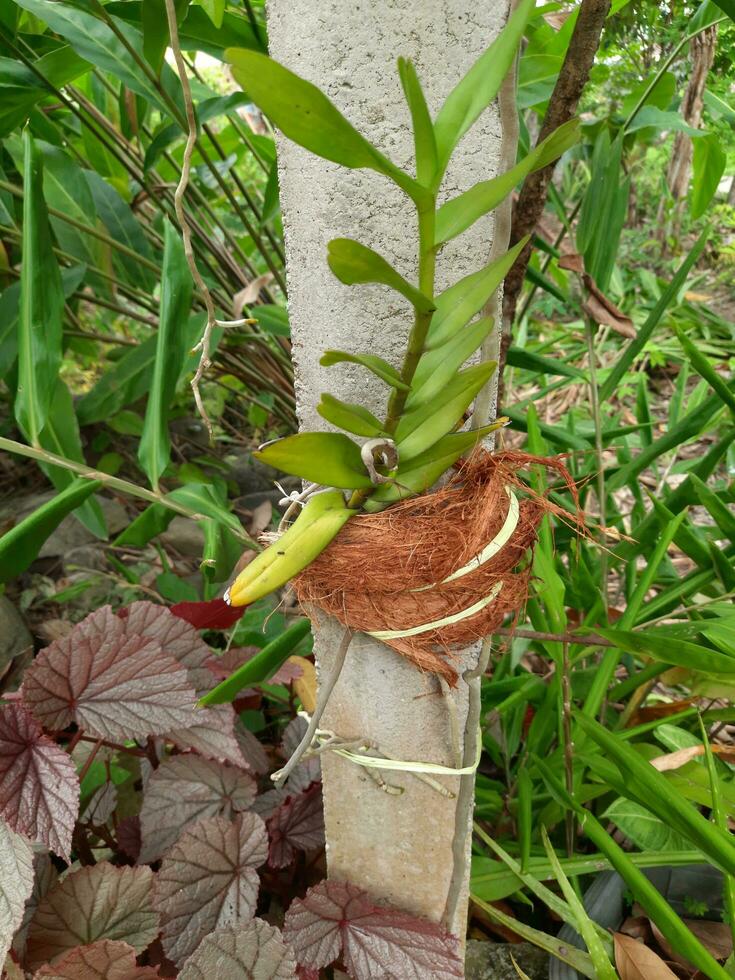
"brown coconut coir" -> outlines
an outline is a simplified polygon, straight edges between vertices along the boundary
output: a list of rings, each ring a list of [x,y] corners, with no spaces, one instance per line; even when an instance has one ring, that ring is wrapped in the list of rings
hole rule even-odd
[[[401,637],[379,637],[421,669],[441,676],[454,686],[458,678],[452,651],[493,633],[510,613],[517,613],[527,600],[531,570],[531,553],[543,515],[551,512],[580,528],[583,522],[532,490],[520,477],[519,470],[535,464],[555,470],[564,480],[578,506],[576,487],[561,460],[508,451],[495,454],[479,449],[458,467],[451,479],[439,489],[408,499],[376,514],[360,514],[349,521],[328,548],[293,581],[301,605],[319,607],[353,630],[369,633],[405,631],[453,617],[492,596],[492,600],[470,616]],[[510,490],[518,503],[517,521],[507,540],[492,558],[479,565],[471,561],[512,522]],[[450,581],[445,580],[470,563],[474,570]]]

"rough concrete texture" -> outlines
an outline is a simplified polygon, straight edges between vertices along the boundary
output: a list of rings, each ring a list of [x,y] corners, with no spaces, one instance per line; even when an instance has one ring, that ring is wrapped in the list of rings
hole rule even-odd
[[[383,286],[344,287],[331,274],[326,263],[327,240],[341,235],[356,238],[379,251],[409,279],[416,279],[415,219],[412,205],[387,179],[370,171],[350,171],[319,159],[284,139],[279,139],[279,172],[286,241],[288,286],[299,417],[304,429],[330,428],[315,411],[322,390],[364,405],[383,416],[388,392],[382,383],[357,366],[319,367],[318,360],[326,347],[378,354],[399,367],[412,317],[403,299]],[[400,54],[415,61],[432,113],[497,33],[507,17],[507,0],[478,5],[470,0],[387,0],[347,3],[336,0],[268,0],[270,53],[285,65],[321,87],[353,123],[396,163],[410,169],[413,150],[409,119],[394,64]],[[408,774],[385,773],[386,780],[405,789],[401,796],[383,793],[361,768],[338,757],[324,758],[325,812],[330,876],[350,879],[381,899],[438,921],[442,917],[453,864],[451,849],[455,823],[455,803]],[[452,765],[447,711],[435,683],[384,646],[361,636],[354,639],[343,674],[322,724],[345,737],[367,736],[391,757]],[[443,184],[446,198],[496,173],[500,140],[498,116],[491,108],[465,138]],[[445,247],[438,262],[438,290],[488,262],[492,225],[488,218]],[[329,671],[340,635],[338,623],[322,622],[316,635],[319,673]],[[468,702],[462,683],[455,697],[460,728],[464,726]],[[456,934],[464,935],[466,900],[451,925]],[[473,666],[478,652],[470,649],[460,657],[462,670]],[[458,778],[437,777],[451,790],[457,789]]]

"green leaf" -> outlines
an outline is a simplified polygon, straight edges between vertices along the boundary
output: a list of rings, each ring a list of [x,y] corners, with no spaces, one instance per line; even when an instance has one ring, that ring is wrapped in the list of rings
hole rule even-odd
[[[690,203],[691,217],[695,220],[702,216],[715,195],[727,161],[726,155],[716,134],[712,133],[693,141],[692,176]]]
[[[508,350],[505,362],[509,365],[537,373],[556,375],[585,380],[586,378],[585,372],[571,364],[567,363],[556,358],[551,358],[520,348],[511,346]]]
[[[269,443],[253,454],[259,460],[285,472],[319,484],[342,489],[370,488],[372,484],[362,460],[359,446],[346,436],[340,433],[303,432]]]
[[[168,416],[182,367],[187,355],[185,326],[189,316],[193,286],[179,234],[169,221],[164,221],[164,252],[162,270],[159,325],[152,383],[147,404],[143,431],[138,450],[138,458],[153,487],[157,489],[159,479],[168,464],[170,456],[170,440],[168,430]]]
[[[415,67],[409,59],[398,57],[398,72],[405,97],[411,114],[414,138],[416,166],[416,175],[418,182],[426,186],[430,186],[435,176],[438,162],[436,141],[433,126],[424,95]]]
[[[480,441],[494,429],[493,424],[482,428],[448,435],[436,442],[430,449],[399,466],[393,483],[380,485],[366,502],[363,508],[369,512],[380,511],[390,504],[427,490],[462,456],[470,453]]]
[[[726,503],[700,479],[693,473],[689,475],[692,486],[700,502],[706,509],[723,535],[735,544],[735,515],[730,504]]]
[[[207,484],[200,484],[190,483],[166,494],[165,499],[185,506],[191,511],[195,512],[200,518],[210,518],[228,528],[238,539],[247,543],[250,547],[254,547],[254,543],[243,529],[237,517],[224,506],[219,495],[213,487]]]
[[[332,349],[324,351],[319,363],[323,366],[330,366],[340,363],[354,363],[365,367],[392,387],[401,390],[409,390],[409,386],[402,381],[398,372],[383,359],[375,355],[365,354],[352,354]]]
[[[618,797],[606,810],[602,816],[614,823],[622,833],[640,849],[644,851],[649,850],[660,851],[687,850],[690,846],[688,841],[644,807],[634,801]]]
[[[625,132],[629,133],[644,129],[653,129],[658,132],[680,131],[697,140],[704,135],[703,131],[689,126],[678,112],[665,111],[655,106],[647,105],[638,111],[633,119],[626,127]]]
[[[26,120],[36,104],[50,94],[42,79],[57,88],[62,88],[90,69],[89,62],[81,58],[68,46],[62,46],[33,61],[33,70],[10,58],[0,58],[0,137],[6,136]]]
[[[287,137],[317,155],[349,168],[369,168],[390,177],[405,189],[414,188],[415,182],[396,167],[353,127],[334,105],[317,87],[261,53],[237,48],[228,48],[225,53],[226,59],[231,65],[234,77],[253,101]]]
[[[62,326],[64,299],[59,269],[53,251],[47,213],[43,195],[43,178],[41,157],[27,128],[24,132],[23,260],[21,268],[18,349],[18,386],[15,404],[15,415],[27,439],[38,446],[40,433],[46,422],[61,360]]]
[[[338,427],[354,434],[367,437],[377,437],[384,433],[382,424],[370,411],[358,404],[344,402],[327,393],[323,393],[316,409],[323,418]]]
[[[723,401],[730,409],[731,413],[735,416],[735,395],[714,367],[709,359],[678,325],[674,322],[673,327],[679,342],[691,365],[697,372],[720,396]]]
[[[663,633],[618,630],[613,628],[598,628],[597,632],[627,652],[647,655],[661,662],[707,673],[735,674],[735,657],[730,657],[701,645],[680,639],[675,640]]]
[[[433,314],[425,350],[434,350],[453,338],[456,332],[469,322],[482,308],[497,287],[504,279],[528,240],[527,235],[506,253],[478,271],[470,274],[449,287],[436,298],[436,310]]]
[[[192,601],[198,601],[200,597],[197,591],[191,583],[181,578],[173,572],[163,572],[157,576],[155,582],[156,588],[163,599],[173,603]]]
[[[204,707],[214,704],[231,703],[243,688],[261,684],[269,680],[281,666],[305,636],[309,633],[311,625],[308,619],[301,619],[291,626],[282,634],[270,642],[251,659],[200,699],[199,706]]]
[[[713,980],[727,980],[727,975],[712,956],[699,941],[687,928],[671,907],[628,856],[605,830],[591,812],[574,801],[545,762],[537,759],[536,764],[547,786],[556,800],[565,808],[573,810],[579,818],[580,826],[585,834],[605,856],[625,881],[638,901],[672,946],[676,950]],[[651,766],[641,760],[641,764],[655,772]]]
[[[203,560],[200,567],[205,581],[206,598],[212,598],[216,592],[216,585],[228,580],[237,562],[242,555],[242,543],[233,535],[228,527],[220,522],[209,518],[199,522],[205,534],[205,541],[203,555]]]
[[[49,0],[17,0],[19,6],[33,14],[48,25],[53,31],[65,38],[80,57],[113,76],[134,92],[146,98],[166,115],[171,113],[170,101],[159,94],[159,90],[138,66],[129,51],[116,34],[105,22],[91,13],[70,4],[53,2]],[[172,71],[164,63],[161,77],[164,88],[176,106],[181,119],[186,119],[178,81]],[[112,17],[115,29],[134,51],[143,52],[143,38],[141,33],[119,17]]]
[[[285,307],[272,304],[265,304],[254,307],[252,311],[253,316],[257,319],[260,329],[271,335],[289,337],[291,332],[290,329],[288,313]]]
[[[176,514],[172,509],[160,504],[154,503],[149,506],[138,515],[128,527],[123,530],[113,543],[116,547],[143,547],[151,540],[166,530]]]
[[[403,414],[395,430],[395,438],[400,460],[406,462],[427,450],[442,437],[452,431],[462,420],[465,411],[496,370],[497,362],[490,361],[469,368],[459,373],[429,402]]]
[[[407,410],[415,408],[436,397],[453,377],[457,371],[483,343],[493,330],[494,322],[492,318],[484,317],[456,332],[454,338],[437,350],[428,352],[421,357],[412,381],[411,391],[406,402]]]
[[[542,827],[542,839],[546,853],[565,899],[574,916],[576,927],[588,950],[595,970],[595,975],[598,980],[618,980],[618,975],[611,963],[606,951],[591,919],[585,909],[579,897],[566,876],[548,837],[546,829]]]
[[[336,277],[344,284],[377,283],[388,285],[409,300],[418,312],[427,313],[435,309],[432,299],[410,284],[380,255],[370,248],[354,240],[347,238],[337,238],[329,242],[327,260],[330,268]]]
[[[580,123],[578,119],[572,119],[558,128],[510,170],[493,179],[480,182],[469,190],[443,204],[437,212],[435,242],[439,244],[448,241],[468,228],[482,216],[494,210],[527,175],[550,164],[580,140]]]
[[[199,0],[201,5],[216,28],[221,28],[225,11],[225,0]]]
[[[706,227],[680,266],[669,284],[639,330],[635,339],[631,341],[617,360],[612,370],[600,388],[600,400],[605,401],[609,399],[621,380],[645,346],[670,304],[674,301],[685,282],[688,275],[704,249],[710,237],[710,229]]]
[[[97,481],[79,480],[72,483],[68,488],[40,507],[0,538],[0,582],[8,582],[29,567],[38,555],[45,541],[67,515],[72,512],[89,498],[102,484]]]
[[[439,157],[438,178],[442,177],[452,153],[462,137],[493,100],[514,60],[528,19],[535,5],[535,0],[521,0],[518,7],[496,39],[477,60],[448,96],[438,115],[434,126]]]
[[[81,442],[78,423],[71,394],[61,378],[57,378],[47,421],[39,437],[40,445],[45,449],[57,455],[76,462],[85,462]],[[94,498],[82,503],[75,514],[93,535],[103,540],[107,539],[107,531],[106,522],[99,502]],[[59,466],[40,464],[42,469],[57,490],[63,491],[75,482],[75,477],[70,471]]]

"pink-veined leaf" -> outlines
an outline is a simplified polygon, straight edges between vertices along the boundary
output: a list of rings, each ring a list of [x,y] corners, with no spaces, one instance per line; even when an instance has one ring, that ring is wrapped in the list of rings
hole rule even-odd
[[[160,643],[154,639],[127,631],[123,622],[106,606],[90,615],[68,635],[45,648],[26,671],[22,691],[23,700],[42,724],[53,730],[63,730],[73,722],[98,737],[116,740],[162,734],[171,728],[182,727],[192,722],[196,703],[196,696],[183,667],[171,656],[164,654]]]
[[[197,629],[205,629],[222,630],[230,628],[240,619],[246,610],[246,606],[236,607],[230,606],[221,598],[201,602],[181,602],[170,607],[170,613],[182,619]]]
[[[26,901],[22,921],[15,933],[12,943],[12,949],[21,961],[24,959],[28,927],[40,902],[56,883],[58,879],[58,873],[50,858],[49,852],[37,850],[33,852],[34,875],[33,888],[30,896]]]
[[[136,960],[136,950],[127,943],[121,941],[101,940],[88,945],[76,947],[57,960],[53,965],[44,965],[35,974],[32,980],[158,980],[160,975],[157,969],[150,966],[138,966]]]
[[[230,980],[293,980],[297,977],[294,953],[284,942],[279,930],[260,919],[254,919],[243,926],[230,926],[221,928],[204,938],[199,946],[186,963],[179,976],[179,980],[212,980],[216,977],[226,977]]]
[[[284,926],[284,938],[294,947],[299,963],[314,969],[325,967],[341,956],[346,969],[355,980],[369,980],[381,976],[399,977],[403,980],[447,980],[464,977],[464,967],[458,951],[458,941],[440,925],[393,908],[376,905],[368,894],[350,883],[336,880],[325,880],[309,890],[304,898],[294,900],[287,913]]]
[[[4,820],[0,819],[0,964],[4,963],[6,955],[11,946],[14,934],[22,923],[26,902],[32,894],[34,881],[33,852],[28,842],[21,836],[13,831]]]
[[[288,866],[294,859],[296,850],[309,851],[324,847],[324,822],[321,783],[314,783],[305,791],[288,797],[275,811],[266,822],[270,841],[268,862],[271,867],[280,868]]]
[[[247,647],[234,647],[219,655],[211,656],[206,664],[216,679],[217,683],[227,678],[237,669],[252,659],[260,652],[260,648],[253,646]],[[288,658],[268,680],[270,685],[287,684],[303,675],[303,668],[297,663]],[[251,688],[242,690],[240,696],[244,695]]]
[[[116,829],[116,836],[119,849],[134,861],[137,862],[141,851],[141,834],[140,817],[137,815],[132,815],[124,818],[118,822]]]
[[[202,940],[216,928],[228,925],[240,925],[249,921],[255,913],[259,884],[256,868],[266,861],[268,846],[267,833],[262,819],[253,813],[239,813],[233,821],[220,816],[202,820],[183,833],[177,842],[164,855],[154,888],[154,903],[161,916],[162,944],[167,956],[179,966],[192,954]]]
[[[301,761],[295,768],[286,782],[286,788],[293,793],[308,789],[311,784],[321,779],[321,764],[318,756],[312,756]],[[284,730],[281,745],[281,753],[285,759],[289,759],[298,746],[306,731],[307,723],[305,719],[299,715],[290,721]]]
[[[285,801],[290,794],[281,787],[275,787],[258,795],[251,805],[250,810],[261,816],[266,822]]]
[[[120,616],[125,624],[127,632],[155,640],[160,643],[164,654],[173,658],[188,669],[194,669],[204,666],[210,655],[210,651],[195,629],[184,620],[165,607],[146,601],[138,601],[121,611]]]
[[[152,891],[153,873],[150,868],[114,867],[106,861],[70,873],[49,892],[39,905],[29,928],[26,954],[28,967],[34,969],[53,961],[75,947],[88,945],[103,939],[124,941],[140,953],[158,934],[158,916],[152,905]]]
[[[9,703],[0,708],[0,814],[14,831],[45,844],[56,853],[69,861],[72,835],[79,808],[79,782],[73,763],[68,754],[43,734],[38,722],[18,703]]]
[[[195,710],[193,723],[186,727],[174,729],[167,732],[165,737],[173,742],[181,750],[191,749],[208,758],[231,763],[243,769],[249,769],[250,765],[244,757],[234,731],[235,715],[232,707],[229,703]]]
[[[262,775],[268,772],[270,766],[267,754],[263,746],[254,734],[244,726],[240,720],[236,719],[234,731],[240,750],[249,770],[258,775]]]
[[[117,787],[111,782],[105,782],[94,791],[79,818],[81,822],[90,824],[97,827],[101,827],[109,820],[116,808],[118,799]]]
[[[320,971],[315,969],[298,964],[297,967],[297,976],[298,980],[319,980]]]
[[[221,814],[229,818],[237,812],[248,809],[255,797],[257,788],[252,777],[240,769],[190,754],[184,754],[164,761],[152,774],[147,784],[140,814],[142,845],[139,861],[145,863],[158,859],[178,838],[184,828],[196,821]]]

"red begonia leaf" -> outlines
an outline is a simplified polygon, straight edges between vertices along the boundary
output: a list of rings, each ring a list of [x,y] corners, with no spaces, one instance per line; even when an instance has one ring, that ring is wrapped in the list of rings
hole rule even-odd
[[[11,946],[14,934],[21,925],[26,904],[33,891],[34,875],[33,852],[28,842],[8,826],[4,820],[0,819],[0,964],[4,963],[6,955]]]
[[[234,730],[235,737],[248,769],[257,775],[262,775],[268,772],[270,765],[267,754],[263,746],[254,734],[244,726],[240,720],[236,719]]]
[[[228,925],[241,925],[249,921],[255,913],[259,884],[256,868],[266,861],[268,844],[266,830],[262,819],[253,813],[239,813],[233,821],[221,816],[201,820],[184,832],[176,843],[164,855],[154,888],[154,903],[161,916],[162,944],[167,956],[179,966],[192,954],[202,940],[216,928]]]
[[[35,974],[32,980],[158,980],[159,976],[158,970],[150,966],[138,966],[136,960],[136,950],[126,942],[106,940],[101,940],[88,945],[76,947],[57,960],[53,965],[44,965]]]
[[[111,782],[105,782],[94,791],[79,817],[80,822],[87,823],[97,827],[103,826],[109,819],[115,810],[118,800],[118,793],[115,784]]]
[[[153,873],[150,868],[115,867],[106,861],[70,873],[50,891],[38,906],[29,929],[26,954],[28,968],[35,969],[78,946],[85,946],[103,939],[124,941],[140,953],[158,935],[158,916],[152,905],[152,891]]]
[[[320,971],[308,967],[304,967],[300,963],[297,967],[297,976],[298,980],[319,980]]]
[[[440,925],[393,908],[376,905],[367,893],[348,882],[327,879],[309,890],[304,898],[294,900],[287,913],[284,926],[284,937],[293,947],[300,963],[314,969],[325,967],[341,956],[348,973],[356,980],[372,980],[376,977],[395,978],[402,980],[447,980],[464,977],[464,967],[458,951],[458,940]]]
[[[132,815],[124,818],[118,822],[116,830],[116,836],[119,849],[134,861],[138,861],[141,849],[141,832],[140,817],[137,815]]]
[[[45,648],[26,671],[22,691],[24,701],[43,726],[60,731],[73,722],[98,737],[117,740],[163,733],[171,728],[184,726],[192,722],[196,703],[196,696],[183,667],[171,656],[163,654],[159,641],[126,630],[122,620],[113,614],[109,607],[102,607],[75,627],[70,634]]]
[[[225,977],[229,980],[293,980],[297,977],[295,957],[292,950],[285,945],[279,930],[260,919],[254,919],[243,926],[230,926],[221,928],[204,938],[199,946],[187,961],[179,976],[179,980],[212,980],[217,977]]]
[[[234,625],[242,616],[246,610],[246,606],[235,607],[229,606],[221,597],[210,601],[200,602],[181,602],[170,607],[170,612],[198,629],[224,630]]]
[[[153,773],[148,781],[140,814],[142,845],[139,861],[145,863],[156,860],[177,840],[183,829],[197,820],[222,814],[229,818],[235,813],[248,809],[255,797],[257,789],[254,779],[241,769],[186,753],[164,761]]]
[[[191,749],[208,758],[227,762],[244,769],[249,769],[250,765],[244,757],[234,731],[235,715],[231,705],[223,704],[195,710],[193,722],[188,727],[173,729],[167,732],[165,737],[182,750]]]
[[[210,651],[195,629],[164,606],[157,605],[148,601],[138,601],[133,603],[120,614],[124,621],[128,632],[153,639],[160,643],[164,653],[189,669],[195,669],[204,666],[210,655]]]
[[[288,797],[276,810],[267,822],[270,844],[268,858],[269,865],[276,868],[286,867],[294,860],[295,850],[309,851],[324,847],[324,823],[321,784],[315,783],[305,791]]]
[[[19,959],[24,960],[28,927],[40,902],[56,883],[58,879],[58,873],[52,862],[48,851],[35,850],[33,854],[34,878],[32,893],[26,901],[22,921],[13,938],[12,949]]]
[[[258,795],[251,805],[250,810],[258,814],[267,822],[268,820],[288,797],[290,795],[287,791],[280,787],[275,787]]]
[[[285,786],[291,792],[298,792],[307,789],[312,783],[321,780],[321,764],[318,756],[312,756],[301,761],[295,768],[287,780]],[[307,721],[299,715],[291,720],[284,730],[281,745],[281,753],[285,759],[289,759],[300,743],[307,730]]]
[[[215,678],[217,683],[228,678],[231,674],[260,653],[260,648],[256,646],[233,647],[221,654],[213,654],[207,662],[207,666]],[[287,659],[269,679],[268,683],[274,685],[287,684],[303,675],[303,669],[299,664]],[[244,691],[253,689],[247,687]]]
[[[46,845],[57,854],[69,860],[72,834],[79,807],[79,781],[72,761],[69,756],[44,734],[35,719],[17,703],[10,703],[0,709],[0,814],[12,829]]]

